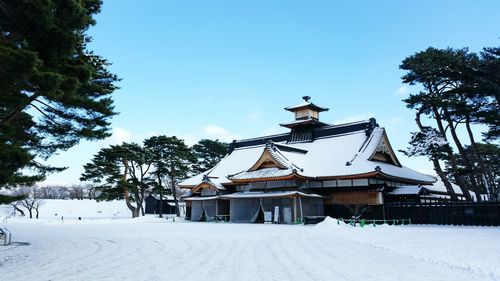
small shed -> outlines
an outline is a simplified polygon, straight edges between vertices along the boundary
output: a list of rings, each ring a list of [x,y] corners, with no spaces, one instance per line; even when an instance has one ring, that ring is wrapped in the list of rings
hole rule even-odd
[[[148,214],[159,214],[160,212],[160,204],[161,206],[160,196],[156,194],[150,194],[145,200],[145,213]],[[175,202],[173,196],[163,196],[162,205],[162,214],[176,214],[175,207]]]

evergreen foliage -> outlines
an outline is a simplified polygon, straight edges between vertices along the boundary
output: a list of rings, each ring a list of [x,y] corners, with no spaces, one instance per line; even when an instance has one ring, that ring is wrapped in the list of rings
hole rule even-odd
[[[227,155],[228,149],[228,144],[216,140],[202,139],[196,144],[192,147],[193,153],[197,159],[196,165],[193,165],[193,172],[197,174],[205,172],[214,167],[217,163],[221,161],[223,157]]]
[[[179,181],[186,178],[190,173],[192,165],[196,160],[190,148],[185,144],[183,140],[174,136],[170,137],[164,136],[154,136],[144,141],[144,148],[152,155],[151,162],[155,169],[153,173],[154,173],[156,181],[154,185],[161,196],[163,192],[166,181],[170,186],[173,193],[177,217],[180,215],[179,206],[177,198],[176,186]]]
[[[86,48],[91,39],[85,33],[88,28],[96,23],[92,17],[100,11],[101,0],[56,0],[32,1],[2,0],[0,5],[0,186],[23,184],[29,184],[43,179],[48,172],[59,171],[63,168],[48,167],[35,161],[36,157],[46,159],[57,151],[69,149],[83,139],[94,140],[109,137],[109,118],[116,114],[112,104],[111,94],[116,90],[117,77],[108,71],[109,62]],[[30,169],[29,175],[23,175],[22,169]]]
[[[500,72],[500,53],[498,48],[485,48],[483,52],[479,54],[471,53],[467,48],[455,50],[450,48],[444,49],[429,48],[404,59],[400,67],[407,72],[402,78],[404,83],[412,85],[419,85],[421,89],[420,93],[412,94],[404,101],[409,109],[416,109],[416,119],[420,132],[414,133],[410,143],[412,147],[407,150],[407,155],[427,155],[432,160],[436,171],[447,187],[449,192],[453,194],[452,189],[447,177],[452,176],[455,183],[459,185],[467,200],[472,200],[468,190],[473,190],[479,200],[481,193],[487,189],[487,182],[493,182],[483,162],[477,159],[484,159],[478,148],[480,144],[475,141],[471,125],[479,124],[488,126],[489,130],[485,134],[486,139],[491,141],[498,138],[500,106],[499,100],[500,86],[499,76]],[[451,145],[442,145],[438,154],[434,146],[430,146],[429,138],[425,137],[429,132],[433,132],[434,136],[439,136]],[[430,117],[434,122],[434,127],[422,124],[421,116]],[[439,163],[446,160],[447,170],[443,171]],[[467,134],[468,138],[464,139],[459,132],[462,128]],[[464,142],[470,143],[470,152],[467,151],[467,147]],[[459,153],[454,153],[453,148],[457,149]]]
[[[144,214],[143,202],[148,186],[151,163],[151,155],[138,144],[130,143],[124,143],[121,145],[115,145],[100,150],[93,158],[91,162],[84,165],[84,171],[80,179],[82,181],[91,181],[99,192],[98,200],[106,200],[125,199],[127,206],[131,211],[133,217],[138,217],[140,213]]]
[[[133,217],[138,217],[141,212],[144,216],[143,201],[147,193],[154,192],[162,195],[167,192],[165,188],[170,187],[174,195],[176,195],[176,185],[178,181],[184,179],[189,175],[191,166],[196,160],[188,146],[178,137],[154,136],[144,141],[144,145],[124,143],[120,145],[115,145],[102,149],[93,157],[92,161],[84,165],[84,172],[79,180],[92,182],[99,193],[98,200],[106,200],[125,199],[127,206],[131,211]],[[174,196],[176,205],[176,213],[180,215],[177,196]]]

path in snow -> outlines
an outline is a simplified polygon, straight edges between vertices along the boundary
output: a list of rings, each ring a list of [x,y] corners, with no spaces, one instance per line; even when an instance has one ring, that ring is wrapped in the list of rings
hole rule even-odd
[[[13,221],[6,225],[15,234],[14,241],[29,242],[31,245],[0,247],[0,280],[227,280],[438,280],[500,280],[500,245],[500,230],[496,228],[408,227],[384,227],[360,229],[330,226],[299,226],[197,223],[169,223],[147,220],[138,221],[124,220],[111,221],[107,223],[85,222],[74,224],[55,222]],[[476,234],[478,248],[471,240],[469,245],[458,245]],[[477,256],[482,257],[483,261],[474,261]],[[454,242],[445,242],[455,237]]]

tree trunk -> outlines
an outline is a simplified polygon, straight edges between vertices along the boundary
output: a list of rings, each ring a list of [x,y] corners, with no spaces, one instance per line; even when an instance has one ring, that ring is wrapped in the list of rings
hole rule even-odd
[[[40,218],[39,217],[39,210],[37,209],[35,209],[36,213],[36,219]]]
[[[176,214],[177,217],[180,217],[180,211],[178,202],[176,194],[176,190],[175,179],[174,175],[171,175],[171,179],[172,189],[174,199]],[[173,170],[172,168],[171,171]]]
[[[481,200],[481,192],[477,184],[476,179],[474,176],[475,167],[472,166],[470,162],[469,158],[466,153],[456,132],[456,130],[452,120],[447,111],[445,111],[445,117],[449,127],[450,127],[450,131],[453,139],[461,157],[462,157],[463,163],[467,170],[469,171],[468,176],[474,191],[476,195],[476,199],[479,203]]]
[[[455,192],[452,185],[451,184],[443,171],[438,160],[434,158],[433,157],[433,162],[436,173],[437,173],[441,180],[444,184],[447,190],[450,195],[452,201],[458,201],[458,197]]]
[[[35,93],[27,99],[27,103],[24,103],[19,105],[15,108],[8,114],[4,117],[5,118],[0,119],[0,124],[6,124],[10,122],[12,120],[21,112],[27,107],[36,99],[42,94],[40,93]]]
[[[143,200],[140,195],[140,192],[136,192],[135,195],[137,199],[136,205],[137,211],[137,217],[141,216],[140,215],[144,216],[143,204]]]
[[[21,209],[16,205],[12,206],[14,207],[15,211],[19,212],[21,215],[22,216],[24,217],[25,215],[24,211]]]
[[[157,176],[159,184],[159,191],[160,201],[159,214],[159,218],[163,218],[163,199],[162,184],[161,177],[159,173],[157,173]],[[155,201],[156,203],[156,198]]]
[[[124,196],[126,204],[128,208],[131,212],[132,214],[132,218],[134,218],[138,217],[137,210],[131,203],[130,196],[128,189],[126,186],[126,178],[128,170],[128,162],[127,160],[123,160],[122,162],[124,166],[124,173],[122,177],[122,179],[124,186]]]
[[[28,209],[29,213],[29,218],[32,219],[33,217],[32,213],[32,209]]]
[[[141,202],[140,207],[142,216],[145,216],[144,203],[144,189],[141,189],[141,199],[140,197]]]
[[[448,150],[447,148],[447,153],[453,173],[455,180],[457,184],[460,188],[464,196],[467,201],[472,201],[472,199],[466,185],[464,181],[458,173],[458,168],[457,161],[450,146],[448,144],[449,148]],[[436,107],[432,107],[432,110],[434,114],[435,119],[437,123],[439,131],[445,140],[447,140],[446,133],[443,126],[441,117]]]
[[[440,164],[439,160],[433,154],[431,157],[434,168],[434,169],[441,180],[445,186],[449,194],[452,201],[458,201],[458,198],[451,184],[446,175],[443,171]],[[416,121],[417,125],[422,132],[423,130],[423,126],[420,119],[421,112],[417,112],[416,117]]]
[[[470,126],[470,119],[468,116],[466,119],[466,127],[470,142],[471,142],[471,147],[474,155],[476,159],[475,159],[478,164],[480,171],[481,176],[484,183],[484,188],[488,196],[488,199],[491,200],[490,186],[494,184],[491,180],[489,175],[488,170],[484,165],[482,161],[482,157],[477,147],[473,133]]]

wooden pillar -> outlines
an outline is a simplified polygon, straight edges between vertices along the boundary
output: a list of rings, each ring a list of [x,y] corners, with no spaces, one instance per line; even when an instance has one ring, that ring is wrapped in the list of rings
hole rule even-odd
[[[297,223],[297,198],[295,198],[297,197],[293,198],[293,214],[294,218],[293,222],[296,223]]]

